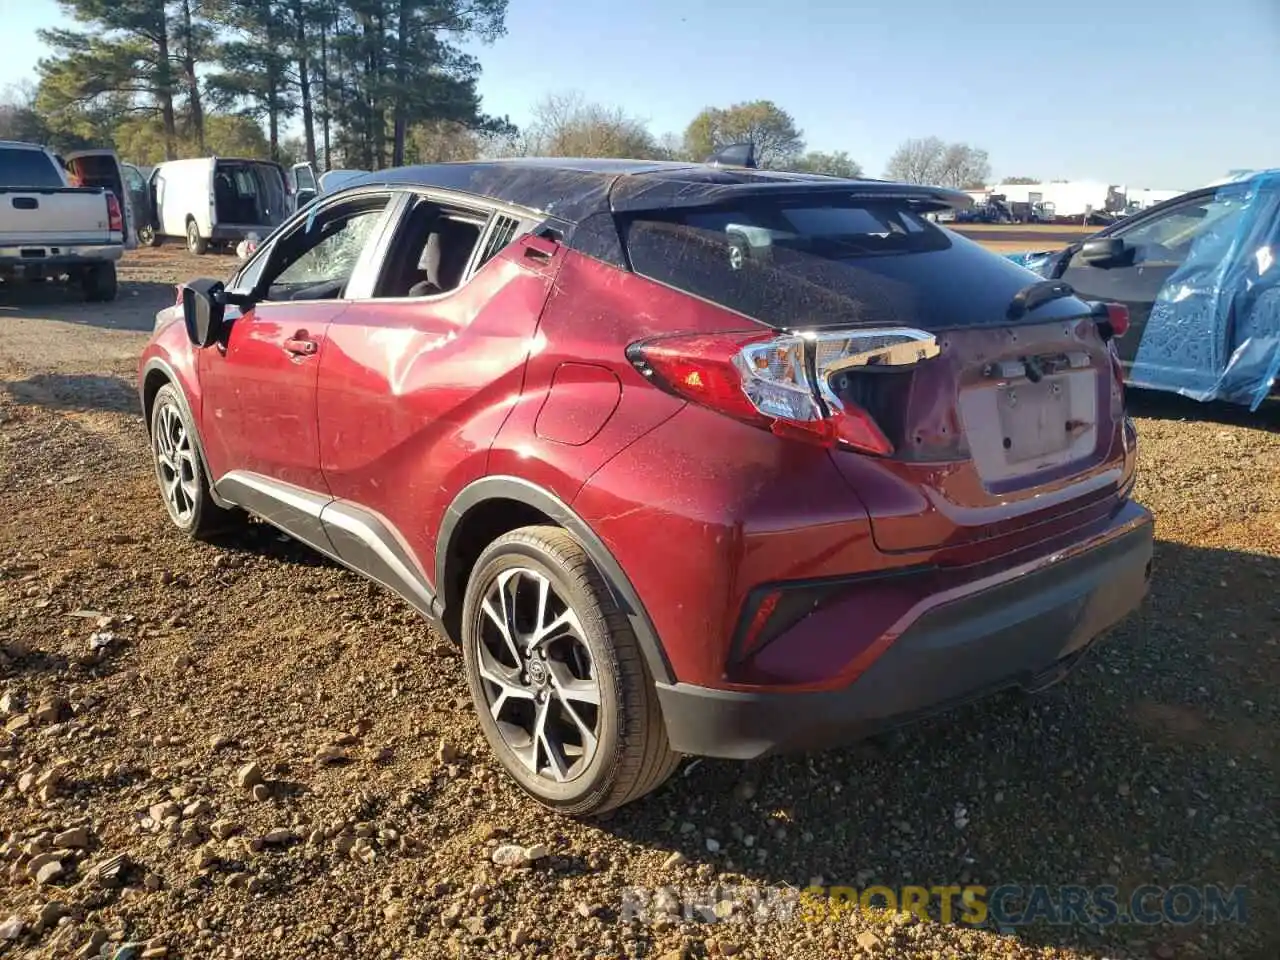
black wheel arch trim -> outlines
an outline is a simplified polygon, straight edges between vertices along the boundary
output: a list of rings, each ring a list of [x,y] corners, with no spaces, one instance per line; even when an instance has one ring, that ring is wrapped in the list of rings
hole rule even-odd
[[[159,357],[154,357],[147,361],[142,370],[138,385],[139,398],[143,413],[144,425],[150,441],[152,428],[151,419],[151,411],[147,408],[146,385],[152,373],[159,372],[165,377],[167,383],[174,386],[184,415],[193,428],[193,439],[211,498],[216,505],[225,509],[229,508],[233,505],[217,494],[214,488],[214,478],[210,472],[199,429],[199,422],[195,417],[181,380],[168,362]]]
[[[544,514],[566,530],[581,544],[606,581],[617,604],[627,615],[654,680],[660,683],[675,683],[675,677],[652,622],[629,579],[609,550],[586,522],[558,497],[533,483],[512,476],[488,476],[472,482],[458,493],[445,513],[437,539],[435,582],[441,589],[439,596],[443,604],[443,585],[448,584],[449,564],[455,552],[455,535],[460,522],[472,508],[490,500],[512,500],[533,508]]]

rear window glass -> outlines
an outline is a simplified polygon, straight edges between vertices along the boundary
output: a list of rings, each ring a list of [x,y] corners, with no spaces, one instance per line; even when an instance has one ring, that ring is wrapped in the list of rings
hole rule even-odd
[[[912,309],[914,297],[885,261],[898,261],[951,248],[951,236],[912,211],[896,204],[758,201],[723,207],[680,210],[635,218],[621,225],[629,256],[635,272],[771,324],[786,327],[809,324],[901,322]]]
[[[259,163],[218,163],[217,168],[217,175],[227,177],[241,195],[250,196],[265,191],[269,191],[278,183],[283,188],[283,181],[279,170],[274,165]]]
[[[24,187],[53,188],[62,187],[64,183],[57,168],[47,154],[39,150],[0,148],[0,186],[13,187]]]

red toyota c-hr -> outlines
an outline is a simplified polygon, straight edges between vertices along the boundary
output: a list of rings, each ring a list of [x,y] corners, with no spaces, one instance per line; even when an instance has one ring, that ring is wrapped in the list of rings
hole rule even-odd
[[[918,186],[782,174],[728,166],[620,161],[528,160],[423,166],[370,174],[315,202],[276,230],[227,285],[196,280],[160,315],[139,380],[159,484],[173,523],[198,538],[253,514],[397,593],[460,644],[479,721],[497,757],[520,786],[546,805],[575,815],[619,806],[657,787],[684,753],[737,758],[848,741],[1007,685],[1035,688],[1058,679],[1098,635],[1138,605],[1149,583],[1153,520],[1132,499],[1136,434],[1126,417],[1114,337],[1124,332],[1124,309],[1089,303],[930,221],[928,213],[968,203],[962,194]]]

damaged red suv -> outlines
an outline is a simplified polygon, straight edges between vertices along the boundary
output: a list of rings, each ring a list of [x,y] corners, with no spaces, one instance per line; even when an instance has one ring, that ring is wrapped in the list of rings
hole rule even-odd
[[[1123,332],[1124,310],[1091,303],[932,223],[926,214],[968,203],[962,194],[921,186],[780,174],[727,166],[618,161],[525,160],[424,166],[370,174],[317,201],[276,230],[227,284],[196,280],[161,315],[141,362],[140,385],[160,488],[174,524],[199,538],[255,515],[401,596],[460,644],[480,724],[497,757],[521,787],[548,806],[576,815],[620,806],[658,787],[684,754],[739,758],[840,744],[1009,685],[1034,689],[1060,678],[1097,636],[1140,604],[1150,576],[1152,517],[1131,499],[1136,455],[1113,338]]]

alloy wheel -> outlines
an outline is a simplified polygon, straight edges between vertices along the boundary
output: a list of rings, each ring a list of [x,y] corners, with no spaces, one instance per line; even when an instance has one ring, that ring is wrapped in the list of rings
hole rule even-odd
[[[475,633],[475,654],[486,706],[504,743],[529,773],[560,783],[577,778],[589,767],[599,744],[601,691],[599,680],[578,616],[545,575],[525,566],[504,569],[489,586],[482,601]]]
[[[192,522],[199,494],[198,466],[191,438],[179,410],[172,403],[166,403],[158,410],[153,436],[153,445],[162,494],[171,516],[180,526],[186,527]]]

